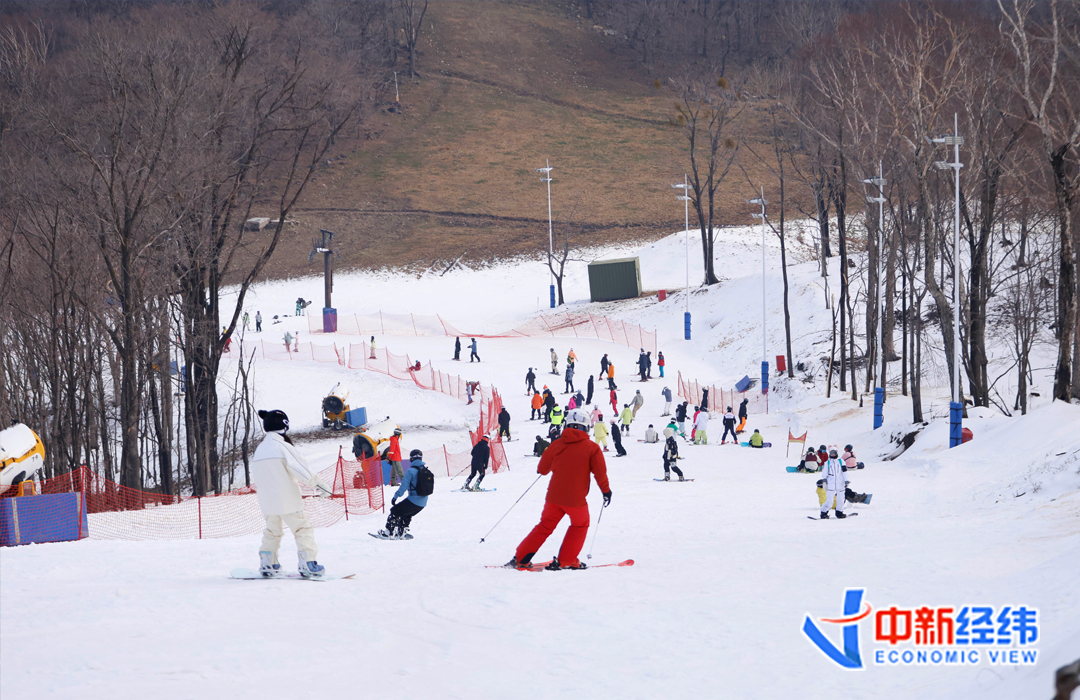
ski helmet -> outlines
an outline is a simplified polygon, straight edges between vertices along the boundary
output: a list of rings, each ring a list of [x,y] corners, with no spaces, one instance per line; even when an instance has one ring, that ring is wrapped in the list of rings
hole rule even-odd
[[[829,451],[829,456],[834,459],[838,457],[838,453],[836,449],[834,448]]]
[[[853,450],[853,446],[851,444],[847,444],[844,449],[849,452]]]
[[[289,421],[287,416],[284,411],[278,410],[266,411],[260,410],[257,415],[262,419],[264,431],[268,432],[279,431],[284,432],[288,430],[289,426]]]
[[[589,418],[587,413],[583,410],[575,408],[567,413],[565,420],[567,427],[573,427],[583,431],[587,431],[589,423]]]
[[[413,449],[410,453],[410,460],[421,459],[423,458],[423,452],[419,449]]]
[[[396,436],[400,436],[404,433],[403,432],[400,427],[396,428],[393,433]]]

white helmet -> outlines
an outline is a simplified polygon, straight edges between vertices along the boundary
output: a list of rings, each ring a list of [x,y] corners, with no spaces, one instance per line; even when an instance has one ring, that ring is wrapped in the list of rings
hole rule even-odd
[[[575,408],[568,413],[565,418],[564,421],[567,426],[580,426],[579,429],[587,431],[590,420],[588,414],[583,410]]]

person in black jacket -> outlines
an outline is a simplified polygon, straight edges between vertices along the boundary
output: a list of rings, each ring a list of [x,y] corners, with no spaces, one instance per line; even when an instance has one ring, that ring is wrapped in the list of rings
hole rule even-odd
[[[607,374],[607,371],[609,363],[607,354],[605,353],[602,357],[600,363],[601,369],[600,376],[604,378]]]
[[[533,455],[538,457],[542,456],[544,451],[549,447],[550,443],[542,438],[541,436],[537,435],[536,438],[536,442],[534,445]]]
[[[676,406],[675,417],[679,428],[679,432],[682,437],[686,438],[685,424],[687,416],[688,402],[685,401]]]
[[[464,485],[462,490],[470,490],[477,491],[481,490],[480,485],[485,475],[490,456],[490,448],[488,436],[484,435],[473,448],[471,452],[471,472]],[[474,477],[478,477],[475,484],[470,487],[470,482]]]
[[[500,436],[505,436],[507,440],[511,440],[510,431],[510,415],[505,407],[502,408],[498,416],[499,429],[498,434]]]
[[[526,376],[526,384],[527,386],[526,395],[530,396],[536,392],[535,382],[536,376],[532,368],[530,367]]]
[[[621,430],[614,419],[611,422],[611,431],[610,435],[612,438],[618,457],[626,456],[627,453],[622,444]]]
[[[455,347],[453,360],[460,360],[461,344],[459,336],[455,340]]]
[[[643,382],[647,380],[648,359],[645,352],[643,350],[639,356],[639,360],[638,360],[640,380]]]
[[[556,402],[553,393],[545,387],[544,394],[544,405],[545,409],[543,423],[549,423],[552,409],[555,407]]]
[[[702,390],[702,400],[700,404],[700,408],[703,412],[708,410],[708,396],[709,390],[706,388]]]
[[[594,376],[590,375],[587,385],[587,397],[583,403],[587,405],[588,404],[592,404],[593,395],[594,391]]]

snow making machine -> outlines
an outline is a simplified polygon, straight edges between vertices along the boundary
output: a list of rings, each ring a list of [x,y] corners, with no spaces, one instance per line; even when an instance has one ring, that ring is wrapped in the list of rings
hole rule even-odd
[[[42,467],[45,454],[43,444],[37,434],[24,424],[17,424],[0,431],[0,493],[3,493],[25,481],[28,481]]]
[[[383,452],[389,447],[389,441],[399,427],[395,422],[388,418],[383,421],[366,426],[358,431],[354,437],[352,451],[357,460],[370,459]]]
[[[349,392],[341,388],[338,382],[322,400],[322,427],[340,431],[348,426],[346,415],[350,409],[347,401]]]

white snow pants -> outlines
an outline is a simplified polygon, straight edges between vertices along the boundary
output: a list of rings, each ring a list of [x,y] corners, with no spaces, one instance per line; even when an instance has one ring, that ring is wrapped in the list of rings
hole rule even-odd
[[[313,525],[302,510],[291,514],[265,516],[266,523],[260,551],[267,551],[272,553],[272,563],[278,563],[277,555],[280,543],[283,536],[283,522],[293,533],[298,551],[303,552],[307,561],[316,561],[318,549],[313,534]]]
[[[666,401],[665,404],[664,410],[662,415],[669,415],[672,401]]]
[[[835,509],[839,512],[843,512],[846,501],[846,487],[842,487],[838,490],[833,488],[826,488],[826,496],[824,504],[821,507],[821,512],[826,512],[831,509],[835,501]]]

